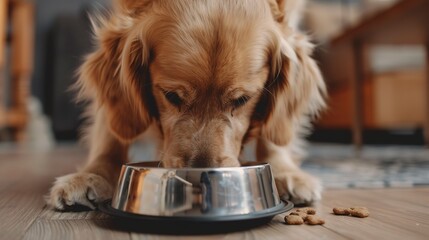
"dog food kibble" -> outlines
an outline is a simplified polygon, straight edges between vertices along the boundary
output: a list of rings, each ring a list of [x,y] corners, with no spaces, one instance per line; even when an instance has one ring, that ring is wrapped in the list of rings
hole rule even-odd
[[[357,217],[364,218],[369,216],[369,210],[365,207],[353,207],[349,209],[351,216]]]
[[[290,215],[294,215],[299,216],[305,221],[308,215],[306,214],[308,213],[302,212],[294,212],[290,213]]]
[[[286,223],[286,224],[291,225],[300,225],[304,223],[304,221],[301,216],[295,215],[289,215],[284,218],[284,219]]]
[[[312,208],[299,208],[301,209],[297,209],[296,212],[303,212],[309,215],[314,215],[316,214],[316,210]]]
[[[333,211],[335,215],[349,215],[350,213],[350,209],[348,208],[339,207],[335,207],[334,209],[333,207]]]
[[[309,225],[322,225],[326,222],[323,219],[315,215],[308,215],[305,222]]]
[[[350,215],[354,217],[357,217],[364,218],[369,216],[369,210],[365,207],[356,207],[346,208],[341,207],[337,207],[333,208],[334,215]]]
[[[285,220],[286,224],[291,225],[300,225],[304,223],[308,224],[309,225],[321,225],[325,223],[325,221],[321,218],[315,215],[316,213],[315,209],[311,208],[299,208],[292,212],[287,216],[286,215]]]
[[[287,225],[302,225],[304,222],[308,225],[322,225],[326,223],[323,219],[316,215],[316,210],[312,208],[300,208],[292,212],[287,216],[286,215],[284,219]],[[349,208],[339,207],[334,207],[332,211],[336,215],[345,215],[349,216],[350,215],[354,217],[364,218],[369,216],[369,210],[365,207],[353,207]]]

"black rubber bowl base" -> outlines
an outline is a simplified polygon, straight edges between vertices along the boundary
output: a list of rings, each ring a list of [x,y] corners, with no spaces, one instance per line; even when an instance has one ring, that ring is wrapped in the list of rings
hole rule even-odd
[[[100,205],[99,209],[110,216],[110,217],[100,222],[99,225],[106,228],[122,231],[154,234],[171,235],[191,235],[214,234],[228,233],[247,230],[261,226],[270,222],[274,216],[289,210],[293,207],[293,204],[289,202],[274,211],[262,214],[254,215],[243,215],[243,217],[239,219],[213,219],[213,221],[205,219],[199,222],[198,218],[191,218],[193,219],[183,218],[157,217],[133,214],[120,211],[111,207],[109,201]]]
[[[167,222],[158,222],[139,220],[125,220],[121,218],[111,217],[97,224],[100,226],[112,230],[140,233],[167,235],[205,235],[220,234],[243,231],[262,226],[270,222],[273,217],[268,217],[255,220],[240,221],[211,224],[206,223],[200,224],[196,223],[191,226],[188,224],[182,224],[178,222],[171,223]]]

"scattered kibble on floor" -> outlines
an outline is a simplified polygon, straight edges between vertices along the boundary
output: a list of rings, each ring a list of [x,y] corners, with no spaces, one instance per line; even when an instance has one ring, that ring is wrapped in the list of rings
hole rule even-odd
[[[286,224],[291,225],[301,225],[305,223],[309,225],[321,225],[325,223],[325,221],[321,218],[320,217],[315,215],[316,214],[316,210],[312,208],[299,208],[292,212],[284,218]]]
[[[364,207],[352,207],[348,208],[340,207],[336,207],[334,208],[333,209],[333,213],[336,215],[350,215],[354,217],[364,218],[369,216],[370,212],[369,212],[368,208]]]
[[[308,225],[321,225],[325,224],[325,220],[320,217],[316,215],[316,209],[307,207],[305,208],[299,208],[292,212],[288,215],[284,217],[285,223],[288,225],[301,225],[305,223]],[[367,207],[352,207],[348,208],[344,207],[334,207],[332,211],[336,215],[351,216],[355,217],[364,218],[368,217],[370,213]]]

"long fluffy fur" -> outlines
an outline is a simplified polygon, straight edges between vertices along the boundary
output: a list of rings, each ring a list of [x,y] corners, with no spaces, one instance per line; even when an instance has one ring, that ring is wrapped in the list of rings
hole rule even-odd
[[[50,204],[60,209],[64,202],[75,202],[86,204],[94,200],[99,201],[109,194],[99,194],[93,189],[95,196],[89,201],[83,193],[85,188],[111,189],[106,185],[115,183],[121,164],[127,161],[128,146],[152,124],[157,129],[162,143],[159,149],[161,162],[167,167],[204,167],[239,166],[238,156],[245,141],[253,137],[259,139],[257,154],[261,161],[272,163],[280,193],[291,192],[294,197],[309,201],[320,198],[321,188],[319,182],[301,171],[295,161],[301,154],[302,136],[309,127],[310,119],[323,109],[326,91],[320,71],[311,56],[314,47],[305,35],[298,31],[297,22],[303,5],[303,0],[251,0],[233,1],[203,0],[199,1],[179,0],[118,0],[112,13],[93,19],[96,49],[87,56],[79,71],[79,98],[91,102],[87,112],[94,119],[87,131],[90,150],[88,163],[81,171],[58,182],[51,191]],[[97,178],[98,187],[81,180]]]

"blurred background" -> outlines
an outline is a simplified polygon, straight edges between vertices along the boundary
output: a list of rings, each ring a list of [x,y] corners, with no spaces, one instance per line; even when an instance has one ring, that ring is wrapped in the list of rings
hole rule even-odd
[[[315,124],[315,130],[307,139],[312,143],[306,165],[310,172],[322,168],[312,160],[324,158],[329,160],[360,159],[386,159],[388,163],[393,158],[402,163],[406,160],[413,163],[412,167],[428,166],[428,153],[424,146],[429,144],[429,125],[428,28],[428,0],[310,0],[306,6],[301,28],[312,36],[317,46],[315,56],[322,70],[329,89],[329,108]],[[47,151],[76,143],[82,121],[81,115],[84,105],[73,102],[74,94],[67,89],[76,81],[75,72],[85,54],[92,50],[91,33],[88,15],[109,9],[110,0],[0,0],[0,153],[11,148],[22,148],[40,151]],[[331,167],[339,163],[326,163]]]

